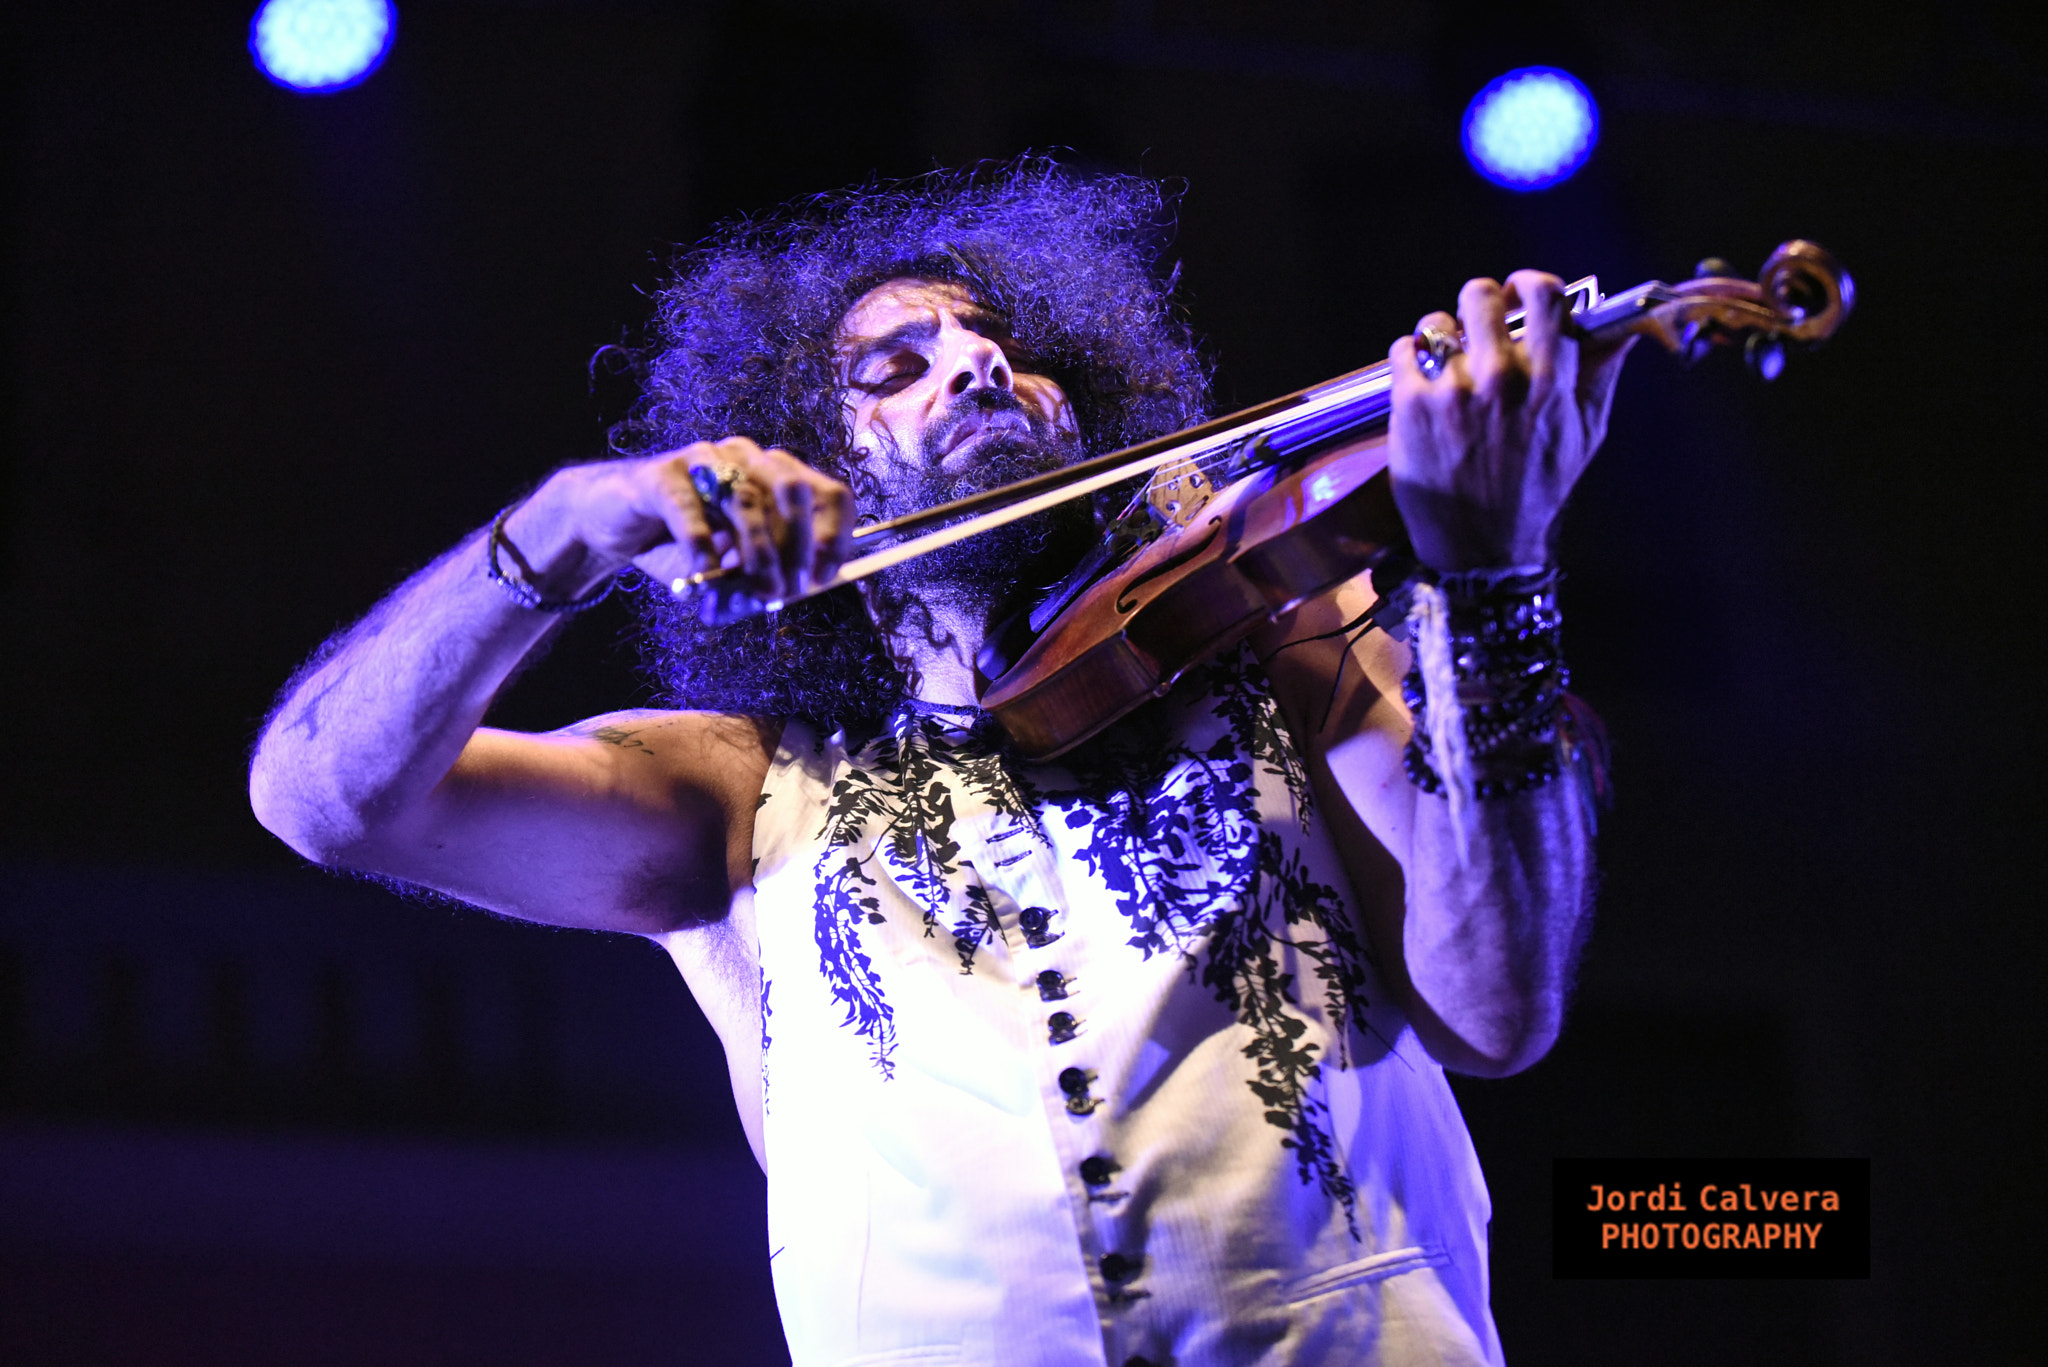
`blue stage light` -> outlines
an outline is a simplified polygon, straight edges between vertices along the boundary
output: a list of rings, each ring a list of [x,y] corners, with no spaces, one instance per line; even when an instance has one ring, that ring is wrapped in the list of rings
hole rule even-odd
[[[1464,114],[1463,139],[1467,156],[1478,171],[1492,182],[1517,191],[1537,190],[1564,181],[1585,162],[1598,138],[1598,111],[1589,90],[1573,76],[1557,68],[1531,67],[1514,70],[1490,82],[1472,101]]]
[[[395,34],[396,12],[391,0],[265,0],[252,22],[249,45],[259,67],[276,83],[303,93],[329,93],[353,86],[372,74],[388,52]]]

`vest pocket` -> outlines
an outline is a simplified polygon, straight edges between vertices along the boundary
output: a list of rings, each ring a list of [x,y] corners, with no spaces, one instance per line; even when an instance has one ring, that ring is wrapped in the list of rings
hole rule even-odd
[[[1344,1289],[1375,1282],[1421,1268],[1447,1265],[1450,1260],[1448,1254],[1439,1247],[1432,1245],[1394,1249],[1339,1265],[1291,1284],[1286,1290],[1286,1302],[1291,1305]]]
[[[932,1345],[893,1349],[867,1353],[840,1360],[834,1367],[953,1367],[961,1361],[961,1345]]]

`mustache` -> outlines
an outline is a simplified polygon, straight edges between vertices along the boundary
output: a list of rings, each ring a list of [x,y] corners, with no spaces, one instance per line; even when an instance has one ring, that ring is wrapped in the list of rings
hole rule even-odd
[[[1014,414],[1025,418],[1033,444],[1051,443],[1056,434],[1050,425],[1008,390],[977,386],[956,397],[948,407],[943,418],[924,433],[920,446],[921,461],[927,470],[935,468],[952,446],[961,429],[996,414]]]
[[[895,459],[877,460],[873,467],[854,466],[851,477],[861,524],[871,523],[934,507],[1072,464],[1086,453],[1081,438],[1044,419],[1009,391],[977,387],[951,399],[938,418],[908,449],[898,447]],[[948,471],[944,460],[968,423],[980,424],[1000,414],[1017,414],[1025,420],[1021,425],[1004,424],[979,438],[972,461]]]

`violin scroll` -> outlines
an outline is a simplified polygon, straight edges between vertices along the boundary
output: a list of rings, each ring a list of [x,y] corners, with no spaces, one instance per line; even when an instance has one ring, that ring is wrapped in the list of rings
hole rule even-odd
[[[1783,329],[1782,337],[1809,346],[1816,345],[1831,335],[1854,307],[1855,289],[1852,277],[1830,254],[1814,242],[1796,238],[1781,245],[1771,254],[1759,276],[1759,284],[1791,323]]]
[[[1823,247],[1802,238],[1782,243],[1770,256],[1755,282],[1734,278],[1717,257],[1701,262],[1701,274],[1677,286],[1654,282],[1611,298],[1580,321],[1588,334],[1645,334],[1692,363],[1717,346],[1742,343],[1750,366],[1765,380],[1775,379],[1782,370],[1787,344],[1811,349],[1832,335],[1853,308],[1856,291],[1852,277]]]

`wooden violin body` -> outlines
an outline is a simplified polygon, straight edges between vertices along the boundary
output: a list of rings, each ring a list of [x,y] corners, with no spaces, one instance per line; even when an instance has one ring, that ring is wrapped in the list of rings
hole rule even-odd
[[[981,698],[1024,754],[1036,757],[1056,756],[1170,687],[1186,669],[1232,647],[1272,618],[1373,568],[1405,547],[1406,537],[1387,476],[1384,432],[1348,443],[1291,468],[1271,467],[1226,486],[1201,502],[1191,518],[1171,525],[1116,572],[1091,584]]]
[[[1155,458],[1147,497],[1163,524],[1155,539],[1075,593],[1022,653],[983,689],[981,699],[1027,756],[1050,757],[1073,747],[1173,685],[1183,672],[1236,645],[1263,623],[1394,558],[1407,568],[1407,541],[1385,466],[1391,369],[1386,362],[1190,431],[1190,445],[1216,451],[1218,430],[1241,453],[1250,451],[1252,472],[1218,488]],[[1746,340],[1752,365],[1766,380],[1777,377],[1787,342],[1810,346],[1829,336],[1854,303],[1851,277],[1815,244],[1795,240],[1778,248],[1755,283],[1711,272],[1674,287],[1656,281],[1603,300],[1592,282],[1579,282],[1574,318],[1581,338],[1601,342],[1642,334],[1692,360],[1715,346]],[[1169,500],[1154,491],[1176,478],[1196,491]]]

